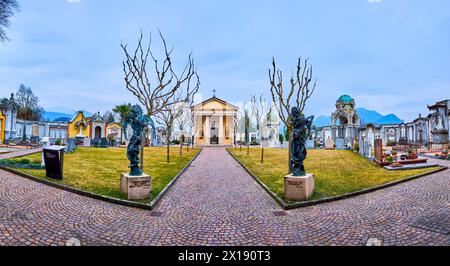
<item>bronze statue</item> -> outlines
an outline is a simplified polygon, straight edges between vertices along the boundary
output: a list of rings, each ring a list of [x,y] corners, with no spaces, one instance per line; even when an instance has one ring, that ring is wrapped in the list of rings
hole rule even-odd
[[[290,147],[291,156],[290,161],[290,168],[293,176],[302,176],[306,175],[304,165],[304,161],[307,155],[307,150],[305,144],[311,133],[311,129],[314,116],[311,116],[307,118],[301,113],[297,107],[293,107],[291,110],[291,117],[290,117],[293,129],[291,142]]]
[[[145,127],[149,125],[152,126],[153,130],[155,129],[154,123],[152,119],[148,115],[144,115],[142,110],[139,105],[134,105],[131,109],[130,113],[126,115],[124,121],[122,125],[122,129],[124,132],[124,136],[128,141],[127,134],[127,128],[130,124],[133,130],[133,134],[129,141],[127,148],[127,157],[130,161],[129,167],[131,176],[140,176],[143,172],[139,165],[141,161],[140,160],[139,155],[142,142],[142,135]]]

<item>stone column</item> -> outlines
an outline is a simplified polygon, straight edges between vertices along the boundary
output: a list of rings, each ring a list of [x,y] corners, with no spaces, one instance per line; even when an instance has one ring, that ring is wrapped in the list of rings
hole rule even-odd
[[[223,144],[224,133],[223,130],[223,115],[220,115],[219,120],[219,130],[218,135],[219,133],[218,139],[219,137],[219,145]]]
[[[210,122],[210,116],[206,116],[204,138],[205,136],[205,144],[209,145],[210,143],[210,129],[211,131]]]

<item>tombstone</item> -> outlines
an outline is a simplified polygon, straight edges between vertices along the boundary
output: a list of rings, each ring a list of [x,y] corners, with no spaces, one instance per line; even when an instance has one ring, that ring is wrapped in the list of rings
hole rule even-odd
[[[62,180],[60,179],[63,179],[63,163],[65,146],[58,146],[54,145],[56,146],[50,146],[43,149],[44,157],[46,172],[46,177]]]
[[[107,148],[108,146],[108,140],[105,138],[101,138],[98,146],[101,148]]]
[[[383,160],[383,152],[382,143],[382,139],[376,139],[375,142],[375,157],[377,161],[382,162]]]
[[[92,146],[91,145],[91,141],[90,138],[86,137],[83,139],[83,146],[88,147]]]
[[[66,153],[69,153],[74,151],[76,147],[75,143],[75,139],[74,138],[70,138],[68,142],[68,145],[66,147]]]
[[[47,147],[49,147],[51,142],[49,137],[43,137],[42,142],[42,147],[43,149]],[[41,166],[45,166],[44,151],[42,151],[42,159]]]
[[[35,136],[33,137],[39,136],[39,124],[35,123],[33,124],[32,125],[32,132],[31,136]]]
[[[345,148],[345,142],[343,138],[337,138],[335,143],[336,149],[337,150],[344,150]]]
[[[325,149],[332,150],[330,149],[334,149],[334,141],[330,138],[328,138],[325,143]]]
[[[372,146],[370,142],[369,141],[365,141],[364,146],[364,156],[367,158],[372,158]]]
[[[359,150],[360,156],[365,157],[365,140],[364,142],[361,138],[359,141]]]
[[[315,141],[312,139],[308,139],[306,143],[306,148],[309,149],[315,149]]]

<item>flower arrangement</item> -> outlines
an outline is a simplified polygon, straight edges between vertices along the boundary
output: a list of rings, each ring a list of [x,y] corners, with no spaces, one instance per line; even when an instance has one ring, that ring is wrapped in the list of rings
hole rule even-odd
[[[393,163],[389,166],[396,168],[402,167],[402,165],[400,163],[396,162],[394,163]]]
[[[386,161],[389,163],[393,163],[394,162],[394,158],[390,155],[386,157]]]

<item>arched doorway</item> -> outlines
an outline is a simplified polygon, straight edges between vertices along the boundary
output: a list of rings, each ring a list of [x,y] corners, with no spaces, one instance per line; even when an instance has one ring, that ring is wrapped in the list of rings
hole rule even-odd
[[[95,127],[95,137],[96,139],[101,138],[101,134],[102,128],[100,126],[96,126],[98,127]]]

